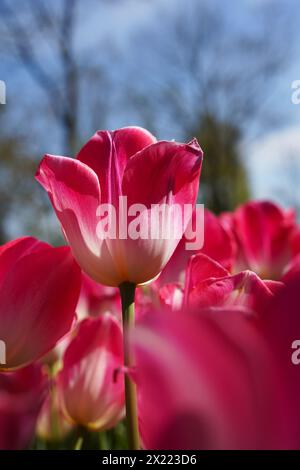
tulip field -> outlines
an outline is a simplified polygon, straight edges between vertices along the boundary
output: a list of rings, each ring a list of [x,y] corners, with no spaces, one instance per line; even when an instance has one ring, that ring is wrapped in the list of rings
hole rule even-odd
[[[62,231],[66,245],[54,246],[28,235],[7,242],[0,247],[0,358],[0,449],[152,450],[269,449],[300,449],[300,443],[300,321],[300,230],[293,208],[286,209],[268,200],[250,200],[231,211],[215,214],[204,207],[197,193],[206,157],[196,139],[186,143],[159,141],[148,131],[139,127],[127,127],[112,131],[97,131],[74,158],[46,154],[36,171],[41,196],[45,190],[57,219],[57,232]]]

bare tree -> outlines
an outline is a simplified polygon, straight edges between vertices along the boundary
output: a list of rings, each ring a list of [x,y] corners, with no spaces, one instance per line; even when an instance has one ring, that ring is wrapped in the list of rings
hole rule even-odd
[[[275,117],[273,109],[268,109],[268,100],[272,94],[275,81],[287,63],[292,31],[283,5],[270,2],[258,5],[255,10],[247,11],[247,17],[242,20],[227,10],[226,5],[234,9],[235,2],[224,2],[223,7],[217,1],[177,0],[172,6],[162,7],[146,31],[139,32],[133,38],[133,44],[137,44],[134,56],[142,57],[137,64],[139,80],[131,88],[130,100],[139,105],[140,113],[146,122],[152,121],[152,129],[169,137],[173,134],[182,139],[188,139],[196,135],[204,147],[206,154],[202,181],[206,189],[206,203],[218,211],[232,208],[242,198],[247,197],[246,179],[242,165],[239,145],[242,138],[266,128],[266,123],[274,125]],[[239,172],[231,171],[240,165]],[[241,188],[242,180],[245,188]]]
[[[44,90],[54,115],[64,131],[65,145],[67,151],[73,151],[76,147],[77,133],[79,88],[78,77],[78,69],[73,44],[74,33],[78,0],[63,0],[61,12],[55,11],[49,3],[42,0],[27,3],[27,13],[23,9],[13,7],[11,3],[5,0],[0,1],[0,14],[10,34],[14,47],[15,52],[28,72],[40,87]],[[54,42],[53,49],[56,53],[62,72],[61,76],[46,66],[45,61],[41,60],[38,50],[40,46],[36,36],[36,31],[42,32]]]
[[[85,17],[86,3],[81,0],[62,0],[51,2],[44,0],[0,0],[0,52],[4,60],[14,60],[20,76],[26,72],[36,86],[31,87],[32,101],[22,105],[22,121],[30,116],[32,123],[26,123],[27,135],[25,129],[17,130],[18,106],[1,108],[1,123],[5,122],[6,126],[1,126],[0,147],[1,170],[0,177],[6,183],[1,186],[0,226],[15,203],[23,203],[19,219],[25,218],[24,224],[29,230],[33,228],[27,213],[26,205],[39,216],[46,212],[43,198],[34,184],[34,172],[42,153],[57,138],[62,139],[63,145],[58,144],[62,154],[75,155],[79,148],[85,133],[89,135],[104,124],[114,92],[113,83],[110,79],[110,70],[107,64],[111,46],[104,36],[94,26],[90,32],[84,22]],[[96,9],[101,24],[101,11],[103,7],[123,2],[127,0],[89,0],[89,9]],[[47,145],[40,142],[35,143],[37,136],[33,128],[40,121],[45,133]],[[19,173],[22,173],[22,180],[17,184]],[[36,227],[36,233],[41,236],[41,231]],[[36,225],[37,218],[32,215],[32,219]],[[94,18],[86,12],[89,20]],[[40,218],[39,226],[43,225]],[[86,36],[88,30],[88,41]]]
[[[96,80],[98,87],[97,92],[89,102],[91,106],[94,102],[103,104],[103,98],[100,94],[102,80],[107,81],[106,72],[103,67],[104,55],[103,51],[109,51],[108,40],[104,49],[98,39],[94,39],[94,45],[90,50],[86,50],[83,59],[78,48],[78,43],[84,43],[84,38],[78,38],[78,32],[81,21],[85,3],[80,0],[61,0],[57,2],[46,2],[46,0],[27,0],[12,2],[8,0],[0,0],[0,25],[3,39],[6,30],[6,37],[5,46],[16,58],[44,92],[54,116],[64,134],[65,152],[74,154],[78,147],[80,136],[79,128],[84,82],[88,80],[91,87]],[[126,0],[89,0],[89,8],[97,8],[97,14],[101,16],[101,5],[122,3]],[[98,114],[98,118],[105,115],[108,110],[103,108]],[[106,96],[113,93],[112,86],[109,90],[105,89]],[[96,50],[98,59],[95,63],[92,58]]]
[[[140,60],[135,63],[139,79],[134,85],[137,96],[148,100],[149,106],[156,107],[156,114],[162,114],[156,103],[160,103],[172,119],[176,116],[176,126],[185,134],[198,124],[203,115],[211,114],[222,120],[231,122],[239,126],[243,125],[248,127],[251,122],[256,121],[273,90],[274,82],[289,60],[292,32],[284,6],[277,3],[267,2],[257,6],[255,10],[247,12],[247,17],[242,21],[231,15],[226,14],[224,1],[224,10],[220,12],[220,2],[201,0],[175,0],[171,8],[163,6],[146,30],[137,32],[133,37],[133,41],[140,54],[135,50],[134,57],[139,56]]]

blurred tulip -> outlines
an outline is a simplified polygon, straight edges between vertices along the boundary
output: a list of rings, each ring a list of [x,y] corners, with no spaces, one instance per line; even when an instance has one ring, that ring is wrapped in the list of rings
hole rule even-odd
[[[168,311],[156,313],[144,317],[133,336],[136,354],[136,380],[138,388],[140,430],[144,447],[150,449],[273,449],[293,447],[295,443],[295,436],[289,422],[288,403],[285,392],[285,384],[281,382],[276,363],[268,345],[256,325],[255,318],[244,309],[240,311],[201,311],[192,313],[185,311],[180,314]]]
[[[43,372],[41,366],[34,364],[13,372],[5,372],[0,373],[0,449],[13,450],[23,449],[28,446],[34,435],[35,427],[37,418],[47,391],[47,380],[46,376]]]
[[[171,284],[167,284],[160,289],[159,290],[159,296],[162,306],[167,307],[174,311],[175,310],[181,310],[184,300],[184,290],[180,283],[172,283]]]
[[[195,205],[197,195],[202,161],[202,152],[196,140],[186,144],[163,141],[159,142],[146,130],[136,127],[130,127],[112,131],[98,131],[78,154],[77,159],[47,155],[43,158],[37,173],[36,178],[46,190],[74,255],[81,267],[88,275],[101,284],[112,286],[118,286],[124,282],[139,284],[152,280],[161,272],[173,253],[189,221],[182,222],[173,207],[178,204],[182,210],[185,204]],[[151,227],[151,234],[159,232],[165,234],[171,227],[176,229],[176,237],[152,236],[141,237],[134,239],[127,234],[122,234],[119,221],[125,219],[128,230],[127,213],[120,203],[121,196],[126,196],[127,207],[132,208],[142,204],[145,208],[138,216],[134,215],[130,217],[130,224]],[[112,204],[117,216],[116,237],[99,237],[99,210]],[[166,204],[169,208],[158,218],[152,205]]]
[[[283,282],[286,282],[295,277],[298,278],[299,278],[300,274],[300,254],[297,254],[292,260],[286,267],[283,278],[282,277]]]
[[[92,430],[103,430],[113,427],[124,415],[124,383],[122,370],[123,362],[122,333],[118,321],[110,315],[106,314],[95,318],[84,319],[78,326],[78,332],[69,345],[64,355],[62,370],[58,373],[57,384],[59,397],[63,409],[66,415],[74,423]]]
[[[66,349],[74,335],[74,331],[76,331],[77,320],[76,322],[75,320],[70,330],[62,339],[58,341],[54,348],[52,349],[45,355],[39,360],[40,363],[45,365],[51,370],[57,371],[60,366],[62,359],[64,353]]]
[[[266,309],[264,315],[260,317],[260,326],[271,346],[275,354],[275,359],[281,370],[281,381],[288,390],[289,413],[285,409],[285,414],[289,428],[292,428],[297,440],[294,447],[300,449],[300,406],[299,402],[300,390],[300,372],[299,361],[294,359],[294,356],[299,357],[300,341],[300,326],[299,303],[300,281],[300,272],[294,274],[285,281],[286,285],[270,301],[269,305]]]
[[[265,306],[274,295],[274,291],[276,291],[283,287],[282,283],[273,281],[271,284],[266,281],[262,281],[254,272],[248,271],[243,271],[235,275],[227,275],[223,277],[215,278],[213,277],[199,282],[190,287],[187,296],[187,301],[190,306],[195,307],[231,307],[235,306],[246,307],[258,313],[263,313]]]
[[[55,382],[55,378],[54,381],[40,411],[37,422],[36,429],[36,433],[39,438],[51,442],[57,442],[62,440],[69,434],[73,427],[71,423],[66,420],[58,399]]]
[[[119,318],[121,317],[121,303],[119,291],[117,288],[102,285],[97,283],[86,275],[85,273],[82,273],[82,282],[79,300],[76,310],[77,315],[80,320],[89,316],[97,316],[105,313],[109,313]]]
[[[186,250],[186,244],[187,240],[185,234],[184,234],[173,255],[163,271],[157,281],[158,285],[162,287],[165,284],[180,282],[184,282],[185,269],[190,258],[195,254],[202,253],[212,258],[222,265],[226,269],[230,270],[234,261],[236,246],[235,241],[230,230],[226,229],[215,215],[205,208],[204,213],[204,228],[203,236],[204,242],[203,247],[199,250]],[[193,214],[193,219],[195,219],[195,210]],[[201,208],[197,208],[196,211],[202,210]]]
[[[55,345],[69,330],[74,319],[75,309],[79,294],[81,278],[80,269],[73,259],[68,247],[54,248],[33,238],[25,237],[3,245],[0,249],[0,339],[5,343],[5,363],[1,364],[0,368],[8,370],[25,365],[36,360],[51,350]]]
[[[293,233],[291,239],[292,251],[293,255],[297,256],[300,255],[300,228],[298,224]]]
[[[169,284],[160,289],[159,293],[162,304],[178,310],[184,305],[195,308],[218,307],[245,307],[258,313],[262,313],[266,305],[278,290],[283,287],[283,283],[276,281],[262,281],[254,272],[248,271],[243,271],[234,275],[230,275],[227,270],[218,263],[207,256],[201,253],[190,258],[186,271],[184,289],[177,284]]]
[[[263,279],[281,279],[286,266],[290,261],[293,254],[292,239],[296,228],[295,215],[293,211],[289,210],[284,210],[273,203],[266,201],[250,201],[237,209],[232,215],[230,220],[230,215],[226,214],[226,220],[231,226],[237,241],[238,247],[237,259],[235,265],[235,271],[238,272],[245,269],[249,269],[255,272]]]

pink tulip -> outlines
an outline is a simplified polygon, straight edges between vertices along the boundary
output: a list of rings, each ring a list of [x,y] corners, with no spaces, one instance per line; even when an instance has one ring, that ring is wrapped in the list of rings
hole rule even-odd
[[[291,238],[292,251],[293,255],[297,256],[298,255],[300,254],[300,228],[298,224],[294,231]]]
[[[86,273],[99,283],[111,286],[117,286],[126,281],[136,284],[146,283],[156,277],[164,267],[174,251],[188,223],[180,224],[173,208],[176,203],[183,209],[184,204],[195,204],[197,195],[202,159],[202,152],[196,140],[186,144],[163,141],[159,142],[146,130],[136,127],[128,127],[111,132],[107,131],[98,131],[78,154],[77,159],[46,155],[40,165],[36,177],[47,192],[75,258]],[[98,223],[103,220],[99,215],[105,204],[112,206],[117,213],[116,236],[103,236],[104,228]],[[134,239],[128,235],[129,227],[135,224],[153,229],[153,233],[166,234],[168,226],[177,227],[176,237],[150,237],[148,230],[145,238]],[[127,196],[127,208],[133,208],[135,203],[144,205],[144,210],[138,215],[131,215],[126,221],[126,234],[121,227],[120,220],[124,220],[127,214],[123,206],[119,207],[121,196]],[[167,204],[169,209],[164,212],[161,220],[151,217],[155,212],[152,205]]]
[[[235,267],[235,271],[240,271],[245,269],[249,269],[255,272],[263,279],[280,279],[286,266],[292,257],[292,237],[295,231],[296,225],[294,212],[281,209],[280,207],[270,202],[264,201],[251,201],[238,208],[232,216],[231,225],[237,240],[238,246],[238,255]],[[230,217],[227,213],[226,217],[227,223]]]
[[[186,245],[187,239],[185,234],[184,234],[173,255],[163,271],[157,282],[161,286],[165,284],[184,281],[184,275],[187,264],[190,258],[197,253],[202,253],[212,258],[222,265],[226,269],[230,270],[233,264],[236,250],[236,244],[231,232],[223,226],[218,218],[213,213],[206,209],[204,211],[204,218],[203,247],[199,250],[187,250]],[[196,216],[194,211],[193,216],[193,223]],[[196,211],[200,211],[201,209],[197,207]]]
[[[55,380],[52,381],[51,388],[47,396],[40,411],[37,422],[36,429],[36,433],[39,438],[45,441],[52,442],[57,442],[62,440],[67,437],[73,428],[70,422],[66,420],[63,412],[60,405],[55,384]]]
[[[103,430],[113,427],[124,415],[124,383],[122,370],[123,360],[122,337],[121,329],[117,320],[111,316],[106,314],[95,318],[88,318],[79,323],[77,334],[68,347],[64,355],[63,368],[58,376],[57,383],[59,396],[62,407],[66,415],[72,422],[92,430]]]
[[[120,319],[121,312],[121,304],[119,292],[117,288],[102,285],[97,283],[85,274],[82,272],[82,282],[79,300],[76,310],[77,315],[80,320],[89,316],[97,316],[106,313],[110,313]]]
[[[190,286],[187,296],[187,301],[190,306],[199,307],[232,307],[234,306],[245,307],[259,313],[263,312],[266,304],[276,291],[283,287],[282,283],[273,281],[270,283],[261,280],[254,272],[248,271],[243,271],[235,275],[228,275],[216,278],[212,277]]]
[[[276,281],[262,281],[254,272],[248,271],[243,271],[237,274],[232,275],[221,265],[204,254],[200,254],[192,256],[186,270],[184,289],[176,284],[169,284],[160,289],[159,293],[162,304],[177,310],[184,305],[195,308],[218,307],[244,307],[258,313],[262,313],[266,305],[278,290],[283,287],[283,283]]]
[[[181,310],[184,302],[184,288],[178,283],[172,283],[168,284],[159,289],[159,296],[162,306],[169,308],[174,311],[175,310]]]
[[[34,364],[18,370],[14,372],[0,373],[0,449],[12,450],[23,449],[27,447],[33,437],[37,418],[47,391],[47,380],[46,376],[42,371],[41,366]]]
[[[300,276],[300,253],[296,255],[292,260],[286,267],[283,278],[282,277],[283,282],[286,282],[295,277],[296,277]]]
[[[300,279],[300,272],[296,273],[286,280],[286,285],[276,295],[270,302],[268,308],[266,308],[265,315],[261,316],[260,321],[260,325],[276,354],[276,360],[281,367],[283,373],[281,380],[285,383],[289,390],[289,399],[291,406],[293,417],[290,423],[295,425],[297,435],[300,436],[300,408],[299,404],[300,388],[300,370],[299,361],[296,360],[300,358],[300,353],[298,352],[300,348],[300,326],[299,303]],[[300,443],[298,439],[298,447]],[[295,352],[295,359],[293,358]]]
[[[0,366],[0,368],[11,369],[22,366],[36,360],[52,349],[55,345],[69,330],[74,319],[75,309],[79,294],[81,277],[80,269],[73,259],[68,247],[54,248],[33,238],[25,237],[5,244],[0,249],[0,339],[5,345],[5,359]]]
[[[285,391],[285,384],[281,382],[276,360],[273,356],[268,344],[256,325],[255,318],[243,311],[228,311],[217,312],[208,310],[200,312],[154,312],[143,319],[133,336],[136,354],[136,378],[138,389],[140,430],[144,447],[151,449],[267,449],[295,447],[297,439],[290,424],[289,404]]]

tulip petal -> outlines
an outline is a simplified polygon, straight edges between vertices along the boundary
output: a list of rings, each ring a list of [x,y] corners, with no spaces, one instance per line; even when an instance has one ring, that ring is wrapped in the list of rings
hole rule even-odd
[[[274,352],[275,359],[281,366],[282,373],[280,379],[288,389],[288,394],[290,409],[290,414],[285,411],[286,425],[286,430],[292,429],[296,437],[296,442],[288,448],[293,449],[299,449],[300,421],[300,409],[299,405],[300,387],[299,358],[300,332],[299,300],[300,278],[300,271],[287,279],[286,280],[286,285],[275,294],[270,300],[269,304],[265,310],[265,314],[261,316],[261,326]]]
[[[196,140],[188,144],[181,144],[174,142],[167,142],[163,141],[149,146],[135,155],[129,160],[125,169],[122,184],[123,194],[128,197],[128,206],[135,203],[144,204],[147,208],[151,208],[151,205],[161,203],[195,204],[198,191],[198,187],[203,155],[202,151]]]
[[[191,289],[195,287],[199,283],[209,278],[218,278],[223,277],[229,275],[229,272],[222,266],[214,260],[204,254],[200,253],[198,255],[194,255],[190,260],[189,265],[187,269],[188,273],[186,277],[186,286],[188,283],[188,288]]]
[[[101,283],[111,285],[118,285],[119,278],[105,240],[101,240],[97,235],[97,227],[98,221],[97,212],[100,202],[100,188],[97,176],[92,169],[79,161],[70,158],[46,155],[42,161],[36,175],[37,179],[46,190],[62,226],[66,238],[71,247],[74,256],[84,271],[91,277]],[[101,257],[101,266],[99,266],[99,257]]]
[[[248,271],[244,271],[235,275],[223,277],[218,279],[212,278],[200,282],[188,291],[188,298],[189,304],[197,307],[226,306],[234,306],[247,307],[255,312],[263,314],[266,305],[273,296],[272,290],[254,272]],[[280,282],[278,288],[283,287]]]
[[[18,450],[25,449],[28,445],[33,437],[37,418],[48,388],[48,382],[46,377],[42,370],[42,366],[36,363],[14,372],[0,374],[0,450]]]
[[[115,374],[123,364],[123,353],[121,328],[116,319],[109,315],[102,315],[97,318],[85,319],[79,324],[77,334],[69,345],[64,355],[63,368],[58,377],[58,385],[59,397],[65,414],[74,422],[90,429],[100,430],[109,428],[116,424],[123,416],[124,404],[124,382],[122,376],[115,378]]]
[[[171,310],[180,310],[183,304],[183,295],[184,295],[182,287],[178,284],[173,283],[175,284],[167,284],[163,286],[163,287],[159,289],[159,297],[161,302],[163,306],[171,308]]]
[[[22,237],[11,241],[5,244],[0,247],[0,285],[10,268],[11,270],[14,265],[18,260],[21,256],[25,256],[28,253],[51,247],[46,243],[42,242],[32,237]]]
[[[291,442],[283,439],[287,433],[282,427],[284,419],[281,412],[286,403],[280,400],[282,383],[278,382],[276,362],[272,360],[269,348],[251,320],[241,311],[203,312],[195,312],[185,311],[181,313],[164,311],[145,316],[133,334],[134,343],[136,347],[136,378],[139,396],[139,418],[141,437],[146,449],[251,449],[284,447]]]
[[[240,248],[237,270],[248,268],[259,274],[262,278],[273,279],[280,279],[284,268],[291,257],[291,243],[290,239],[295,225],[294,214],[290,211],[285,211],[273,203],[266,201],[250,201],[237,209],[233,216],[233,226]]]
[[[230,269],[234,261],[235,247],[235,243],[231,234],[228,230],[223,227],[219,219],[212,213],[206,209],[204,211],[204,227],[198,227],[197,232],[203,229],[203,248],[192,250],[186,248],[186,243],[194,242],[196,238],[187,240],[185,232],[175,251],[162,273],[159,279],[160,286],[165,283],[184,281],[185,272],[187,264],[191,257],[199,253],[206,255],[222,265],[226,269]],[[192,224],[194,227],[197,212],[202,210],[202,208],[196,208],[192,217]]]
[[[2,368],[11,369],[22,366],[39,358],[53,348],[59,339],[65,335],[71,327],[79,294],[81,278],[80,269],[73,259],[68,247],[54,248],[50,247],[28,253],[21,257],[7,273],[0,287],[0,339],[6,343],[6,362]]]
[[[84,163],[94,170],[98,177],[100,183],[102,194],[102,203],[113,203],[117,202],[117,198],[121,193],[121,184],[125,167],[129,158],[148,145],[153,144],[156,140],[152,134],[143,128],[137,127],[127,127],[112,131],[98,131],[87,143],[78,154],[77,159]]]
[[[135,155],[129,160],[125,169],[122,185],[122,194],[127,197],[128,208],[138,203],[146,208],[139,216],[140,227],[148,227],[147,236],[134,239],[130,237],[125,241],[121,241],[123,248],[119,250],[126,257],[126,261],[129,280],[139,283],[151,280],[162,270],[173,253],[185,230],[190,218],[183,219],[184,204],[189,204],[192,208],[196,202],[202,161],[202,152],[197,142],[193,141],[189,144],[178,144],[174,142],[160,142],[149,146]],[[140,259],[144,260],[141,266]]]

